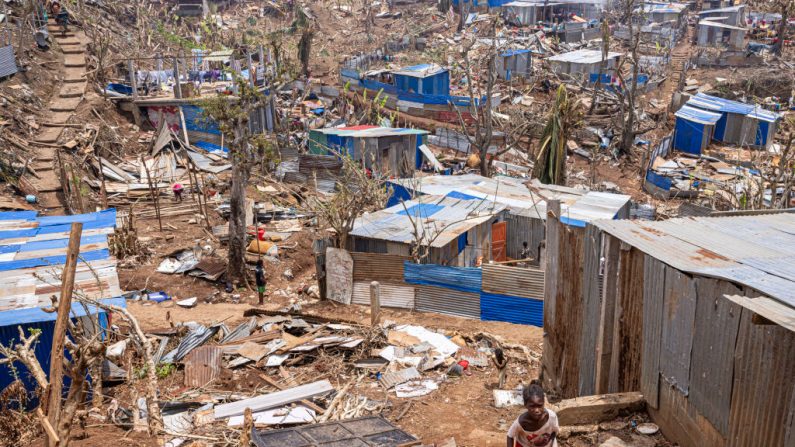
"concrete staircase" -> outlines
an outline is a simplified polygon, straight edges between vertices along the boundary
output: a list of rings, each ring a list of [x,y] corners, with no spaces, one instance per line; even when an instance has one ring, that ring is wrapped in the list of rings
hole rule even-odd
[[[64,35],[59,27],[52,18],[47,25],[51,37],[61,49],[64,55],[64,61],[61,71],[59,92],[50,101],[48,114],[44,124],[32,144],[41,143],[36,149],[37,157],[32,166],[38,173],[39,178],[31,178],[31,183],[39,192],[39,203],[53,214],[64,214],[63,202],[59,196],[62,190],[59,174],[55,168],[58,148],[57,144],[66,123],[70,121],[83,99],[87,84],[85,76],[86,66],[86,45],[87,39],[83,31],[73,27]]]

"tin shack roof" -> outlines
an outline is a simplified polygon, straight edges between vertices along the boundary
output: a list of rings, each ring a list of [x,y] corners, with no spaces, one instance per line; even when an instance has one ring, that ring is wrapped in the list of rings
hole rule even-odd
[[[662,4],[658,3],[645,3],[640,8],[643,12],[650,13],[673,13],[678,14],[683,12],[687,7],[687,5],[682,3],[666,3]]]
[[[392,136],[415,135],[425,135],[430,132],[418,129],[381,127],[377,126],[362,125],[360,126],[355,126],[315,129],[313,131],[328,135],[334,135],[343,137],[366,138],[370,138]]]
[[[687,104],[681,107],[675,114],[676,117],[684,119],[693,122],[705,125],[714,125],[720,120],[721,116],[720,114],[688,106]]]
[[[716,13],[734,13],[739,12],[744,9],[746,5],[738,5],[734,6],[714,9],[704,10],[697,13],[700,15]]]
[[[353,231],[349,234],[353,236],[404,243],[415,242],[414,227],[415,222],[422,239],[432,247],[441,247],[445,246],[469,230],[489,220],[499,213],[506,209],[505,205],[485,200],[469,200],[446,196],[423,196],[416,200],[410,200],[383,210],[364,215],[356,220]]]
[[[538,219],[546,219],[546,200],[559,200],[564,218],[571,225],[584,226],[586,222],[597,219],[613,219],[630,200],[630,196],[618,194],[585,191],[573,188],[545,185],[535,182],[532,186],[533,192],[524,184],[527,180],[508,177],[487,178],[476,174],[467,174],[458,176],[432,176],[410,179],[399,179],[390,181],[408,190],[431,195],[444,195],[473,200],[484,199],[503,204],[510,208],[512,213]]]
[[[549,57],[547,60],[557,62],[566,62],[582,64],[588,64],[601,63],[602,59],[602,54],[601,50],[585,49],[581,49]],[[613,59],[621,56],[621,53],[612,52],[608,52],[607,60]]]
[[[75,289],[86,296],[93,298],[109,298],[121,295],[115,261],[109,254],[106,236],[114,231],[116,220],[115,209],[93,213],[67,216],[37,216],[37,212],[0,212],[0,285],[0,312],[16,309],[34,308],[51,305],[50,297],[60,293],[60,279],[65,261],[71,222],[83,222],[83,229],[80,244],[80,255],[76,271]]]
[[[706,19],[699,21],[698,26],[702,26],[718,28],[724,29],[744,31],[747,31],[746,28],[739,27],[727,24],[713,21],[718,18],[711,18],[710,20],[706,20]]]
[[[448,71],[447,69],[436,64],[430,63],[432,64],[420,64],[403,68],[396,70],[392,70],[391,73],[395,75],[412,76],[410,77],[424,78]]]
[[[686,104],[690,106],[705,110],[724,113],[732,113],[746,115],[761,120],[770,122],[774,122],[781,118],[781,115],[775,112],[764,109],[760,106],[740,102],[705,94],[700,92],[690,98]]]
[[[593,222],[597,227],[645,253],[683,272],[721,279],[747,286],[790,307],[795,309],[795,213],[781,213],[752,216],[712,217],[687,217],[655,222],[622,220],[600,220]]]

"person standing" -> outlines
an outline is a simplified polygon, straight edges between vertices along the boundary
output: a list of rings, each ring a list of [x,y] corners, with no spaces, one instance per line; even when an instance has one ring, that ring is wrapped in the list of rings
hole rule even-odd
[[[494,351],[493,361],[495,365],[498,369],[499,374],[499,378],[498,389],[503,389],[506,380],[507,370],[507,358],[501,348],[496,348]]]
[[[545,408],[545,393],[539,382],[535,380],[523,389],[523,400],[526,411],[515,420],[509,429],[507,435],[507,447],[558,447],[557,437],[560,429],[556,412]]]
[[[264,298],[266,287],[266,280],[263,262],[260,258],[256,264],[255,274],[255,278],[258,294],[258,301],[259,305],[264,304]]]
[[[518,266],[522,267],[526,267],[530,264],[528,264],[528,260],[530,257],[530,251],[528,247],[528,243],[525,241],[522,243],[523,247],[519,256],[521,261],[518,264]]]

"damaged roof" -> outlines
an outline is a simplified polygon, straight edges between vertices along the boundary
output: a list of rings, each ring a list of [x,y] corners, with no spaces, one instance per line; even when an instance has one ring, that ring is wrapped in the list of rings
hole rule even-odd
[[[513,214],[539,219],[546,219],[546,200],[560,200],[564,220],[568,219],[569,225],[584,226],[586,222],[597,219],[613,219],[628,204],[631,198],[627,195],[590,191],[551,185],[544,185],[534,181],[532,190],[525,185],[526,180],[509,177],[486,178],[476,174],[468,174],[457,176],[429,176],[420,178],[391,180],[391,182],[408,190],[425,194],[454,197],[471,200],[486,199],[490,201],[503,204],[510,208]]]
[[[0,311],[31,308],[51,305],[51,296],[60,294],[61,275],[66,258],[71,222],[83,222],[80,244],[80,253],[75,275],[75,289],[86,296],[95,299],[121,296],[115,261],[108,252],[107,235],[114,231],[116,216],[114,208],[94,213],[66,216],[38,216],[36,211],[10,212],[0,212],[0,285]]]
[[[683,272],[721,279],[744,285],[783,303],[795,308],[795,215],[787,213],[751,216],[713,217],[688,217],[660,221],[600,220],[593,222],[597,227],[645,253]]]
[[[392,70],[391,73],[395,75],[399,75],[423,78],[446,72],[447,69],[436,64],[431,63],[429,64],[420,64],[403,68],[396,70]]]
[[[582,64],[588,64],[601,63],[602,59],[602,50],[586,49],[581,49],[549,57],[547,60],[557,62],[566,62]],[[613,52],[608,52],[606,60],[616,58],[621,56],[621,53]]]
[[[417,223],[417,231],[423,240],[430,240],[430,247],[443,247],[471,229],[489,220],[506,209],[506,205],[485,200],[468,200],[454,197],[440,196],[422,196],[416,200],[412,200],[378,211],[364,215],[357,219],[351,232],[351,236],[405,243],[415,242],[414,223]]]
[[[328,135],[335,135],[345,137],[364,138],[368,138],[392,136],[415,135],[425,135],[430,132],[418,129],[402,128],[395,128],[365,125],[359,126],[354,126],[316,129],[312,131]]]

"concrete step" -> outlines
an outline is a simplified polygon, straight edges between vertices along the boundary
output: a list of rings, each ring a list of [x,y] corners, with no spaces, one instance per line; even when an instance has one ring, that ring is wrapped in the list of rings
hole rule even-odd
[[[85,94],[86,83],[84,82],[82,83],[66,83],[62,85],[59,94],[59,98],[72,98],[81,97]]]
[[[59,127],[46,127],[40,132],[35,141],[52,144],[57,142],[62,132],[63,128]]]
[[[60,124],[65,123],[74,115],[70,112],[53,112],[48,115],[47,123],[56,123]],[[68,84],[63,84],[66,85]]]
[[[63,82],[70,83],[75,83],[79,82],[82,83],[86,82],[85,73],[84,67],[66,67],[63,73]]]
[[[56,35],[55,39],[58,44],[62,46],[67,45],[81,45],[82,43],[73,36],[71,37],[61,38],[57,36]]]
[[[62,46],[62,50],[63,54],[68,55],[76,55],[85,54],[85,47],[81,45],[71,45],[69,46]]]
[[[51,104],[49,108],[52,112],[71,112],[75,110],[82,100],[81,96],[76,98],[56,98]]]
[[[84,54],[70,54],[65,56],[64,61],[64,67],[85,67],[86,63],[86,59]]]

